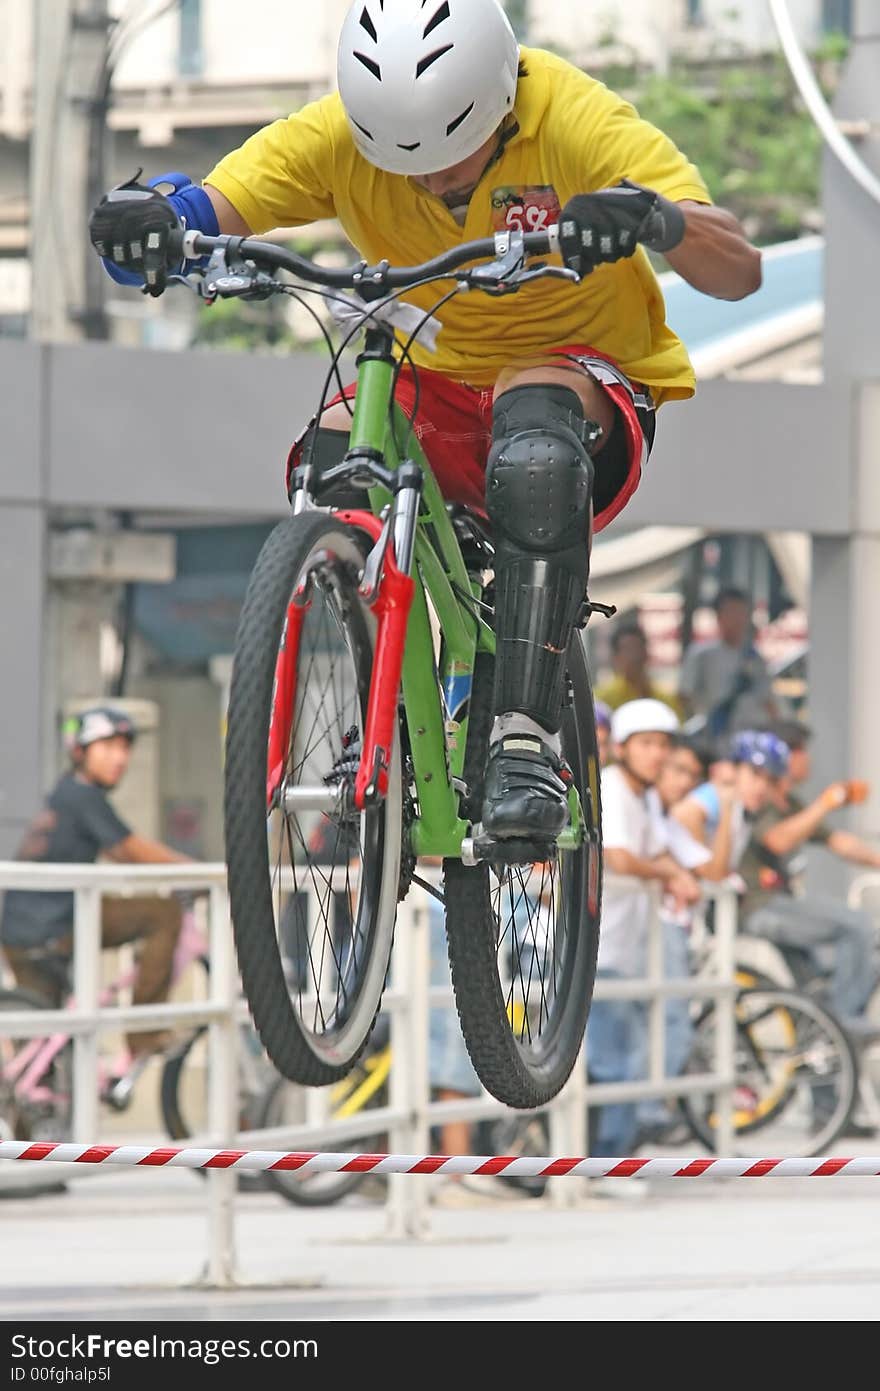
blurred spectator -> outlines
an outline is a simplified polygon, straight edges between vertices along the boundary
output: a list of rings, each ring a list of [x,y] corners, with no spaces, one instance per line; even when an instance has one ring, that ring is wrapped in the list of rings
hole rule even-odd
[[[594,704],[598,752],[600,768],[604,768],[609,761],[610,753],[611,709],[605,702],[595,698]]]
[[[649,698],[621,705],[612,716],[612,739],[617,762],[604,770],[602,783],[605,883],[598,965],[600,978],[640,978],[646,973],[648,935],[656,902],[650,886],[664,889],[675,908],[698,902],[701,888],[692,872],[670,849],[670,822],[664,815],[655,786],[670,753],[679,726],[676,715],[668,705]],[[587,1031],[589,1075],[594,1082],[633,1081],[646,1076],[647,1034],[645,1001],[595,1001],[592,1007]],[[595,1155],[625,1155],[632,1149],[637,1133],[637,1108],[631,1103],[599,1107],[591,1149]]]
[[[123,710],[104,705],[89,707],[66,722],[64,733],[70,765],[55,785],[19,849],[18,858],[54,864],[94,863],[101,857],[128,864],[179,864],[191,861],[168,846],[141,836],[120,819],[108,798],[127,772],[137,731]],[[60,1007],[69,991],[69,973],[73,952],[74,893],[51,891],[7,891],[0,920],[0,943],[17,985],[39,996],[48,1006]],[[137,942],[139,947],[132,999],[133,1004],[158,1004],[166,1000],[183,910],[178,897],[104,895],[101,906],[101,945],[106,949]],[[131,1060],[140,1059],[167,1046],[173,1034],[162,1030],[139,1030],[126,1036]],[[107,1083],[110,1093],[120,1078]]]
[[[646,636],[637,623],[620,624],[615,630],[611,639],[612,664],[614,675],[609,681],[598,688],[596,694],[612,711],[629,702],[639,699],[653,699],[661,701],[671,707],[680,719],[683,714],[683,707],[675,694],[655,686],[648,673],[648,646]]]
[[[790,756],[787,745],[774,734],[762,731],[743,731],[732,739],[727,749],[728,757],[714,761],[710,766],[710,778],[684,798],[674,810],[675,817],[698,841],[712,852],[714,869],[721,878],[736,870],[749,844],[753,820],[768,806],[780,779],[789,774]]]
[[[689,715],[705,716],[707,733],[714,738],[733,730],[759,727],[777,713],[771,692],[769,675],[764,661],[753,644],[751,632],[751,606],[747,595],[740,589],[729,587],[720,590],[715,603],[719,637],[716,641],[692,643],[685,652],[680,682],[680,694]]]
[[[773,728],[787,732],[793,750],[789,774],[774,786],[773,800],[757,818],[740,870],[747,886],[743,909],[746,931],[776,943],[781,949],[804,951],[815,964],[817,975],[823,974],[823,947],[832,948],[833,962],[829,996],[830,1007],[849,1028],[860,1028],[860,1016],[878,980],[874,956],[876,932],[870,915],[849,909],[843,902],[829,895],[803,895],[802,876],[806,863],[802,851],[807,844],[820,845],[847,862],[880,869],[880,853],[858,836],[830,825],[827,816],[847,805],[864,801],[869,791],[865,783],[856,781],[834,782],[808,805],[796,796],[793,788],[810,777],[809,730],[796,722],[780,721]]]

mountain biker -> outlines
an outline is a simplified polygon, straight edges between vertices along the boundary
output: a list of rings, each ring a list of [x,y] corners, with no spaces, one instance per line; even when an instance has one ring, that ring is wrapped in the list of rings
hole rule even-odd
[[[115,276],[136,277],[154,297],[167,287],[169,237],[183,223],[206,234],[255,234],[335,216],[363,257],[403,265],[420,263],[467,241],[509,229],[537,230],[559,223],[562,259],[582,282],[544,281],[536,294],[501,299],[460,293],[436,312],[442,328],[434,357],[416,341],[412,356],[419,370],[417,431],[447,499],[487,511],[495,533],[497,654],[493,729],[482,820],[484,831],[496,837],[554,839],[568,819],[567,792],[560,740],[567,645],[585,614],[591,532],[607,526],[633,495],[652,447],[657,406],[693,395],[696,381],[684,347],[667,326],[659,286],[641,242],[665,254],[675,271],[708,295],[735,300],[755,292],[761,284],[761,257],[731,214],[713,206],[702,177],[670,140],[602,84],[547,51],[519,47],[499,0],[356,0],[343,23],[338,53],[338,91],[263,129],[218,164],[199,188],[179,174],[163,176],[171,195],[131,182],[106,196],[91,217],[91,239]],[[320,420],[314,460],[319,469],[345,456],[350,416],[339,401]],[[411,415],[417,403],[413,372],[407,366],[401,373],[397,400]],[[410,301],[427,312],[437,304],[437,286],[412,289]]]
[[[80,712],[65,724],[65,741],[71,765],[58,780],[20,846],[17,859],[59,864],[94,863],[100,854],[121,863],[188,863],[187,858],[167,846],[134,833],[113,808],[107,795],[119,784],[127,769],[137,732],[132,721],[119,708],[95,705]],[[42,997],[50,1007],[60,1007],[66,994],[73,946],[74,895],[70,891],[6,891],[0,923],[0,945],[18,986]],[[166,998],[181,920],[180,902],[173,897],[102,897],[101,942],[106,949],[139,940],[141,946],[133,992],[133,1004],[160,1003]],[[133,1059],[160,1050],[168,1039],[162,1031],[131,1032],[127,1041]]]

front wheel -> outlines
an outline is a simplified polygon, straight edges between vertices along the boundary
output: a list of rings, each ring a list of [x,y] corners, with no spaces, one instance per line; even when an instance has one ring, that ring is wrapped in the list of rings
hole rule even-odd
[[[402,832],[402,789],[399,747],[395,737],[386,798],[363,813],[354,810],[353,789],[366,720],[375,647],[375,618],[358,593],[366,552],[360,534],[324,511],[287,518],[268,537],[250,581],[238,628],[228,714],[225,786],[225,834],[233,928],[244,989],[260,1038],[276,1069],[290,1081],[313,1086],[329,1085],[347,1075],[367,1042],[379,1009],[390,958],[398,894]]]
[[[555,851],[549,859],[529,864],[466,867],[461,861],[448,859],[444,865],[447,939],[454,990],[465,1043],[480,1081],[497,1099],[514,1108],[530,1109],[546,1105],[561,1089],[573,1069],[583,1041],[595,979],[601,899],[601,822],[598,750],[591,690],[584,647],[577,633],[569,650],[568,673],[572,695],[562,723],[562,750],[572,772],[584,818],[583,839],[578,848]],[[479,657],[472,690],[465,775],[470,800],[468,810],[473,821],[479,819],[492,718],[493,659]]]

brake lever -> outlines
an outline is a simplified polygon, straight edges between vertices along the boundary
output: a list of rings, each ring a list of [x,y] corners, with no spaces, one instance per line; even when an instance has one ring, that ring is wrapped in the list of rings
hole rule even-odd
[[[543,278],[552,278],[563,279],[575,283],[580,283],[583,277],[577,272],[566,267],[558,267],[542,264],[525,269],[518,275],[513,283],[515,287]]]
[[[212,304],[219,297],[258,300],[268,299],[277,289],[277,283],[271,274],[257,268],[255,264],[238,255],[228,246],[214,249],[206,268],[202,273],[202,282],[197,291],[207,303]]]
[[[524,268],[526,257],[523,231],[516,230],[501,233],[496,236],[496,248],[499,254],[495,260],[484,265],[475,267],[462,278],[462,282],[473,288],[483,289],[489,293],[505,293],[505,286]]]

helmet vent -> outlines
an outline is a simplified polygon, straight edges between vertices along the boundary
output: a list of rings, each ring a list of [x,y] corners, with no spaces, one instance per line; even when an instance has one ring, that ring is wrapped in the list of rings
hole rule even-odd
[[[354,123],[364,136],[372,142],[374,138],[371,132],[358,122],[354,120]]]
[[[382,81],[381,70],[380,66],[372,59],[361,53],[356,51],[354,57],[376,77],[380,82]]]
[[[458,117],[449,124],[446,131],[447,137],[451,136],[464,122],[474,109],[475,102],[472,102],[465,111],[461,113]]]
[[[444,0],[442,5],[428,22],[423,33],[423,38],[427,38],[430,33],[443,22],[451,17],[448,0]]]
[[[404,144],[399,144],[398,147],[406,152],[411,153],[420,148],[421,141],[418,141],[413,144],[408,145]]]
[[[369,35],[374,42],[378,41],[377,31],[367,8],[365,6],[360,18],[360,25]]]
[[[416,71],[416,77],[419,78],[440,58],[452,49],[455,45],[451,43],[436,50],[424,58],[418,63]]]

